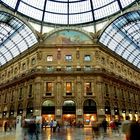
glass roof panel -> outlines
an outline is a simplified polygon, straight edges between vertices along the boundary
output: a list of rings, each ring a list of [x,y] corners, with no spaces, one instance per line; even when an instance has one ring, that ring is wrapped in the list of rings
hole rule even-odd
[[[95,10],[95,18],[96,20],[101,18],[106,17],[110,15],[119,11],[120,9],[117,1],[115,2],[110,4],[106,6],[99,9]]]
[[[87,12],[89,13],[77,14],[78,15],[73,14],[75,15],[70,15],[69,18],[69,23],[72,24],[77,24],[84,23],[88,21],[89,22],[93,20],[93,17],[91,12]]]
[[[39,9],[43,9],[45,0],[20,0],[23,2],[34,7],[38,8]]]
[[[126,0],[128,1],[124,0],[120,0],[120,1],[122,5],[122,7],[126,7],[127,6],[136,0]]]
[[[47,3],[45,11],[51,13],[51,12],[57,14],[63,13],[66,14],[68,10],[68,4],[67,3],[63,3],[52,1],[50,1],[48,0]]]
[[[82,2],[73,3],[69,3],[69,13],[71,14],[75,13],[79,13],[84,12],[91,11],[91,6],[90,1],[80,1]]]
[[[140,29],[140,11],[134,11],[125,14],[122,16],[121,16],[115,20],[105,29],[103,33],[100,37],[99,41],[105,45],[107,47],[121,56],[125,59],[139,68],[140,68],[140,55],[139,57],[140,51]]]
[[[45,14],[44,21],[50,23],[55,22],[53,23],[57,22],[59,24],[67,24],[67,15],[58,15],[50,13],[46,13],[45,11]]]
[[[25,14],[25,15],[29,15],[28,16],[38,20],[42,20],[42,14],[43,14],[41,10],[34,8],[28,5],[26,5],[26,4],[21,2],[20,5],[20,7],[18,7],[18,11]]]
[[[137,2],[137,0],[0,0],[1,3],[7,6],[9,6],[14,9],[13,10],[18,12],[30,18],[30,19],[39,21],[47,23],[63,25],[70,24],[70,25],[91,23],[94,21],[100,20],[118,12],[125,8],[129,5],[133,4]],[[88,18],[84,19],[82,19],[82,18],[88,14]]]
[[[0,14],[0,66],[4,64],[18,55],[36,43],[37,43],[37,40],[35,36],[32,32],[30,28],[27,26],[21,21],[15,17],[7,13],[1,11]]]
[[[13,8],[15,8],[16,4],[17,4],[17,0],[0,0],[2,1]]]

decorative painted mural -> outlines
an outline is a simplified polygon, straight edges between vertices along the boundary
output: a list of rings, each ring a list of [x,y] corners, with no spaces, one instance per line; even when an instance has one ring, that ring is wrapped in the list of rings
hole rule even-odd
[[[61,30],[63,31],[58,31],[49,36],[45,41],[46,44],[93,44],[93,42],[89,36],[81,32],[72,30]]]

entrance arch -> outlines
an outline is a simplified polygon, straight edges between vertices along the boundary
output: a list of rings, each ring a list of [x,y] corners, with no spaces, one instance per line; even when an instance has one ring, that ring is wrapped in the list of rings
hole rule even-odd
[[[83,106],[84,120],[84,125],[91,125],[92,121],[98,120],[97,119],[97,111],[96,102],[95,101],[91,99],[88,99],[84,101]]]
[[[21,102],[18,106],[17,115],[21,115],[23,112],[23,106]]]
[[[75,125],[76,121],[76,105],[74,101],[70,100],[65,100],[67,101],[64,101],[62,108],[62,114],[63,112],[62,119],[64,124],[72,126],[73,125]]]
[[[27,117],[31,117],[31,116],[33,113],[33,102],[31,101],[29,101],[27,105]]]
[[[54,102],[50,100],[47,100],[43,102],[42,107],[42,120],[43,126],[47,127],[45,126],[48,125],[49,125],[52,119],[53,121],[55,118],[55,103]]]
[[[11,105],[9,113],[9,117],[14,117],[14,105]]]
[[[5,106],[3,112],[3,117],[6,117],[8,109],[7,106]]]
[[[105,106],[104,110],[105,108],[105,112],[106,120],[109,122],[111,119],[111,114],[110,103],[107,99],[105,102]]]

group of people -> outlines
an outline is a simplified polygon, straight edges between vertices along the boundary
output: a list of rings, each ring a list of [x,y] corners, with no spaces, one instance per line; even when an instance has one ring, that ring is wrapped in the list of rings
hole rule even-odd
[[[56,130],[57,128],[59,133],[60,131],[60,123],[59,122],[55,120],[51,120],[50,124],[51,132],[56,132]]]
[[[34,139],[38,140],[39,139],[40,127],[40,122],[35,120],[36,119],[32,118],[28,121],[26,121],[25,116],[22,120],[21,126],[23,130],[24,140],[28,139],[27,136],[28,138],[29,136],[29,140],[34,140]]]
[[[15,129],[16,125],[15,121],[10,121],[6,120],[4,123],[4,132],[5,132],[9,131],[7,130],[12,131],[10,130]]]
[[[125,137],[125,140],[140,140],[140,116],[137,122],[135,116],[131,121],[129,116],[126,116],[125,120],[116,120],[113,118],[110,122],[110,123],[107,122],[105,117],[100,123],[98,121],[94,121],[92,124],[93,136],[97,138],[100,136],[100,132],[102,132],[102,134],[104,137],[107,133],[107,128],[110,128],[112,131],[112,133],[118,133],[120,137],[122,133]],[[101,129],[102,127],[102,131],[100,131]]]
[[[126,134],[125,135],[125,139],[128,140],[140,140],[140,115],[137,121],[136,122],[136,118],[134,116],[132,120],[131,121],[129,116],[126,116],[126,121],[125,119],[122,123],[122,128],[121,126],[122,130],[122,133]]]

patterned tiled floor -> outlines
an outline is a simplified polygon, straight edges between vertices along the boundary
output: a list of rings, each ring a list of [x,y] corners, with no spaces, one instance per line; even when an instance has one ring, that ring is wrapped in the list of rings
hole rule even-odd
[[[47,130],[42,130],[41,134],[39,134],[39,139],[37,140],[98,140],[95,138],[93,138],[93,134],[91,128],[67,128],[67,130],[63,128],[59,131],[61,132],[54,132],[56,133],[51,132],[49,128],[45,129]],[[0,132],[0,140],[31,140],[28,134],[25,138],[23,135],[22,130],[18,130],[18,131],[13,130],[12,132],[8,132],[4,133],[5,132]],[[99,140],[124,140],[123,136],[121,136],[118,134],[111,134],[108,130],[108,134],[107,135],[103,137],[102,133],[98,139]],[[36,139],[35,135],[32,140],[36,140]]]

